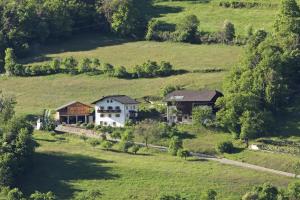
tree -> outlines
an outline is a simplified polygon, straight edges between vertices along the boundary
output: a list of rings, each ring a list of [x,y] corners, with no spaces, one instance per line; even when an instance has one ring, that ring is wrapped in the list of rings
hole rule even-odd
[[[169,142],[169,145],[168,150],[171,155],[176,156],[179,149],[182,149],[182,140],[179,139],[179,137],[175,136],[171,138]]]
[[[16,57],[14,53],[14,50],[11,48],[7,48],[5,51],[5,57],[4,61],[5,63],[4,67],[7,75],[9,76],[14,75],[14,69],[17,63],[16,61]]]
[[[233,41],[233,40],[235,37],[235,29],[234,24],[233,24],[227,20],[225,20],[223,26],[222,31],[221,35],[222,33],[223,41],[225,42],[229,42]]]
[[[119,66],[121,67],[117,67],[114,73],[114,76],[120,78],[128,78],[129,76],[129,74],[124,66]]]
[[[195,42],[196,38],[196,35],[198,31],[198,27],[200,23],[200,22],[197,17],[198,16],[192,15],[188,15],[180,20],[178,24],[176,25],[176,29],[177,41],[184,42]]]
[[[206,126],[208,120],[212,120],[213,118],[213,112],[212,107],[208,106],[197,106],[199,107],[194,107],[192,112],[192,116],[194,125],[199,126]]]
[[[140,146],[138,145],[133,145],[132,148],[132,152],[136,155],[139,150],[140,150]]]
[[[216,200],[217,194],[218,193],[214,190],[210,189],[211,190],[208,190],[202,194],[201,199],[202,200]]]
[[[115,70],[113,65],[106,63],[104,63],[102,67],[104,73],[110,75],[108,76],[113,76],[114,74],[114,72]]]
[[[300,32],[300,9],[295,0],[282,0],[281,3],[280,11],[276,19],[274,27],[275,27],[275,32],[281,34],[279,35],[285,36],[291,33],[298,34],[299,36]]]
[[[63,60],[63,64],[65,72],[66,72],[73,75],[77,74],[78,72],[77,68],[78,64],[77,60],[74,57],[70,56],[72,57],[68,57]]]
[[[92,61],[88,58],[84,58],[79,64],[79,73],[86,73],[91,71],[91,67]]]
[[[15,113],[14,108],[17,102],[16,103],[15,97],[4,95],[1,90],[0,93],[0,124],[9,120],[13,117]]]
[[[288,197],[289,195],[290,200],[296,200],[300,199],[300,182],[292,182],[294,183],[290,183],[287,189]]]
[[[148,143],[149,141],[152,142],[157,141],[155,140],[159,139],[159,127],[157,123],[156,123],[152,120],[145,120],[141,122],[136,126],[134,131],[136,135],[143,138],[143,142],[147,145],[145,146],[148,147]]]

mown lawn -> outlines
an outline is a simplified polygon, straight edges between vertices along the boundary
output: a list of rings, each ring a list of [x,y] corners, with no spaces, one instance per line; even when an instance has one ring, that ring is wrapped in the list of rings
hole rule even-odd
[[[133,155],[115,152],[102,151],[99,147],[93,148],[87,143],[77,137],[63,135],[54,137],[47,133],[37,132],[34,137],[39,144],[33,163],[33,166],[29,173],[23,178],[22,188],[26,193],[30,193],[36,190],[45,191],[52,190],[61,199],[72,199],[81,192],[91,189],[99,189],[102,193],[101,199],[155,199],[164,194],[181,194],[191,199],[199,199],[201,192],[210,188],[218,191],[218,199],[239,199],[244,192],[255,185],[266,182],[270,182],[278,186],[286,186],[293,179],[236,167],[223,165],[213,162],[201,161],[192,159],[188,161],[162,153],[152,153],[144,155]]]

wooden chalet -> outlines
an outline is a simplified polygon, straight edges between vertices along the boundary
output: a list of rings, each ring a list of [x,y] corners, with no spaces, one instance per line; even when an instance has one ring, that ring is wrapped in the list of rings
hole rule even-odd
[[[192,121],[192,111],[194,107],[199,106],[211,106],[215,111],[215,103],[217,99],[224,95],[220,92],[215,90],[212,91],[208,90],[199,91],[183,90],[180,90],[172,92],[166,96],[165,101],[167,104],[167,121],[170,123],[188,123]]]
[[[94,121],[93,118],[93,107],[90,106],[77,101],[73,101],[60,107],[56,109],[56,117],[55,117],[58,122],[62,124],[67,124],[86,123],[91,123]]]

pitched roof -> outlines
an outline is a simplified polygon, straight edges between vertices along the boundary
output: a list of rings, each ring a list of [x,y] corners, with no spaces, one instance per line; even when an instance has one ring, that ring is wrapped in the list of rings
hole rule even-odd
[[[84,104],[78,101],[72,101],[68,103],[57,108],[56,111],[58,111],[72,105],[78,103],[88,107],[93,108],[91,106]]]
[[[166,102],[171,102],[175,101],[180,102],[207,102],[211,101],[217,96],[222,96],[222,93],[218,92],[220,91],[212,90],[193,91],[191,90],[178,90],[168,94],[165,99]]]
[[[110,98],[123,104],[139,104],[139,102],[134,99],[131,98],[125,95],[112,95],[108,96],[104,96],[98,100],[95,101],[91,104],[96,104],[98,102],[103,100],[107,98]]]

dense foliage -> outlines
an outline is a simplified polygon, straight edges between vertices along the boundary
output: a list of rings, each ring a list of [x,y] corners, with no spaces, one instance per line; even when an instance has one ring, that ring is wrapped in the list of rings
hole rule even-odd
[[[280,112],[293,96],[300,82],[300,51],[299,47],[300,25],[300,13],[299,8],[295,0],[283,0],[280,12],[276,20],[274,34],[267,34],[264,30],[259,30],[254,33],[249,40],[244,58],[238,66],[233,67],[224,84],[224,90],[225,96],[217,101],[220,111],[216,114],[221,126],[230,131],[240,138],[255,138],[265,135],[269,129],[275,115]]]
[[[242,200],[280,200],[278,199],[287,200],[296,200],[300,198],[300,183],[298,182],[292,182],[288,187],[287,189],[280,189],[270,184],[266,183],[265,184],[253,187],[253,189],[245,194],[242,198]]]
[[[15,48],[17,57],[26,55],[30,49],[37,47],[41,44],[50,41],[63,39],[75,33],[86,31],[96,30],[100,33],[113,32],[125,36],[143,37],[148,22],[148,10],[151,10],[152,2],[147,0],[87,0],[68,0],[64,1],[56,0],[29,0],[25,1],[17,0],[0,0],[0,71],[3,72],[4,58],[4,52],[6,48]]]
[[[35,147],[32,137],[33,128],[24,118],[20,118],[14,117],[14,106],[15,102],[14,98],[5,96],[0,92],[0,153],[0,186],[11,186],[16,185],[19,177],[29,165],[31,156],[33,155]]]

